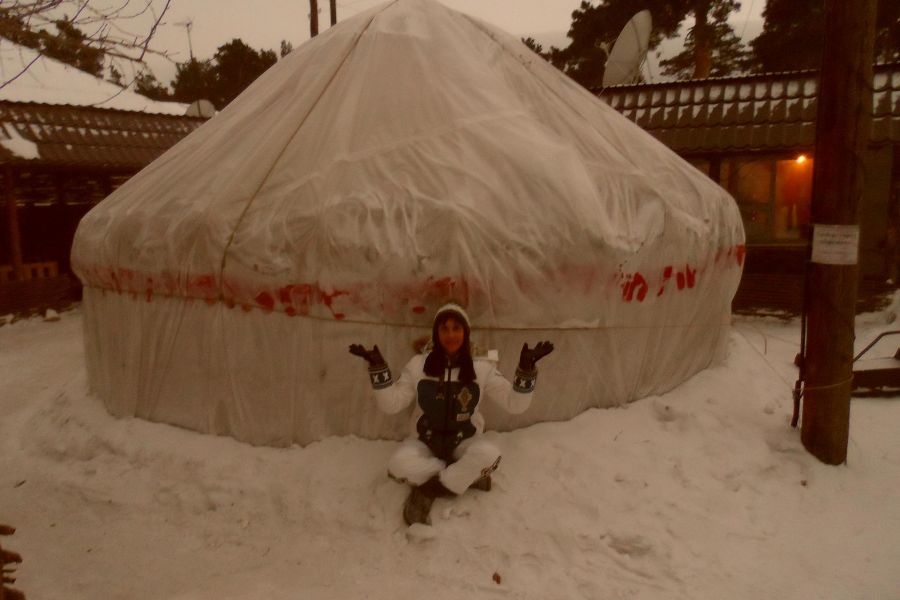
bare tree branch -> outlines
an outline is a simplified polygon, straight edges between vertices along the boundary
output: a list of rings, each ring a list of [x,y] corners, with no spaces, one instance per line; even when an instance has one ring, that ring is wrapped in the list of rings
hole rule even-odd
[[[31,61],[24,65],[22,69],[12,77],[0,83],[0,89],[2,89],[7,85],[11,83],[27,72],[30,67],[40,58],[41,54],[36,54],[31,60]]]
[[[157,19],[156,19],[147,36],[140,56],[140,60],[142,60],[148,49],[149,43],[156,31],[163,17],[169,8],[172,0],[166,0],[166,3]]]
[[[173,0],[123,0],[106,8],[99,8],[89,0],[0,0],[0,36],[33,49],[40,55],[47,55],[47,45],[64,34],[57,33],[62,27],[77,30],[83,38],[78,39],[84,48],[92,48],[109,59],[120,71],[122,62],[146,66],[145,59],[149,54],[171,59],[167,52],[151,49],[151,44],[171,5]],[[0,82],[1,88],[18,78],[36,62],[35,58],[23,64],[23,69],[13,77]],[[138,25],[145,33],[135,33],[129,25]]]

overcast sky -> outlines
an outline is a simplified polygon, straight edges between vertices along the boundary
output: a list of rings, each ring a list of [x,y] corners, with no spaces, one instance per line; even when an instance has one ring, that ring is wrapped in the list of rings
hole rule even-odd
[[[172,0],[172,4],[156,37],[155,47],[167,50],[176,61],[188,60],[188,38],[184,22],[191,20],[191,40],[194,56],[200,59],[211,58],[218,46],[238,37],[255,49],[279,50],[281,40],[287,40],[297,47],[309,38],[309,0]],[[571,23],[571,14],[580,4],[580,0],[441,0],[445,5],[488,21],[520,37],[533,36],[546,46],[567,44],[565,35]],[[738,34],[744,31],[746,40],[757,35],[761,28],[760,16],[765,0],[744,0],[741,12],[733,15],[732,22]],[[339,21],[382,3],[385,0],[337,0]],[[175,66],[165,61],[149,60],[151,67],[161,82],[167,83],[174,77]],[[320,31],[328,27],[330,21],[328,0],[318,0]],[[670,44],[666,48],[676,48],[680,43]]]

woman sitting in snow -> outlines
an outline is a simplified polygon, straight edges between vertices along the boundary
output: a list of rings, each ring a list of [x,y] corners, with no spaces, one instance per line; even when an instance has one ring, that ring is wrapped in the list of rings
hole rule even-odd
[[[430,510],[435,497],[459,495],[470,487],[490,490],[490,475],[500,463],[500,451],[481,436],[485,422],[478,409],[483,396],[488,398],[513,413],[522,413],[529,407],[536,378],[536,362],[554,350],[551,342],[539,342],[532,350],[524,343],[513,386],[504,378],[489,360],[471,357],[470,324],[464,309],[454,303],[438,309],[433,322],[431,351],[427,354],[418,354],[408,362],[398,380],[394,382],[389,368],[376,345],[371,351],[358,344],[350,345],[350,352],[367,360],[371,382],[380,409],[390,414],[397,413],[416,400],[415,429],[413,436],[404,441],[388,462],[389,476],[413,486],[402,512],[406,523],[430,523]]]

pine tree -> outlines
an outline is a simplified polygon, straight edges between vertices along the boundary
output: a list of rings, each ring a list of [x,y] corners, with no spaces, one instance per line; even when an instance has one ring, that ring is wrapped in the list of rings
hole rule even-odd
[[[824,23],[824,0],[768,0],[763,13],[764,21],[764,31],[750,43],[752,51],[751,69],[763,72],[772,72],[819,68],[823,49]],[[900,3],[896,0],[879,0],[876,23],[875,57],[878,62],[900,61]]]
[[[202,99],[212,99],[215,78],[211,61],[199,61],[194,58],[184,63],[176,64],[176,75],[172,83],[173,92],[172,98],[179,102],[190,103]]]
[[[545,56],[542,44],[538,43],[533,37],[527,37],[520,40],[530,49],[541,56]]]
[[[40,35],[42,53],[47,56],[74,66],[97,77],[103,77],[105,54],[102,49],[93,47],[83,32],[70,23],[66,17],[55,22],[57,32],[54,36],[44,30]]]
[[[167,101],[172,99],[172,95],[166,87],[160,83],[152,72],[148,70],[140,71],[135,77],[134,82],[136,92],[154,100]]]
[[[229,103],[271,66],[277,62],[277,57],[274,51],[268,50],[257,51],[247,45],[239,39],[233,39],[232,41],[219,47],[214,57],[213,73],[215,78],[213,96],[210,100],[220,110]]]
[[[738,69],[744,56],[744,51],[726,18],[741,6],[737,0],[646,0],[636,3],[631,0],[601,0],[596,6],[583,0],[579,8],[574,11],[568,37],[572,40],[566,49],[551,48],[547,54],[553,64],[562,69],[580,83],[588,87],[600,86],[608,53],[622,28],[635,13],[645,8],[650,10],[653,18],[653,31],[650,38],[650,49],[657,47],[662,40],[678,35],[682,24],[688,22],[689,26],[685,52],[667,62],[667,73],[685,77],[706,77],[712,74],[726,74]]]
[[[201,99],[210,100],[220,111],[266,70],[277,62],[276,52],[269,50],[254,50],[239,39],[234,40],[219,47],[212,59],[204,61],[193,60],[178,64],[175,78],[172,83],[174,99],[181,102],[191,102]]]
[[[747,59],[747,51],[727,21],[727,17],[734,8],[734,3],[727,4],[723,3],[712,7],[703,23],[697,23],[687,32],[684,50],[674,57],[660,62],[663,74],[676,76],[680,78],[708,76],[726,76],[742,71]],[[701,42],[697,28],[704,30],[705,41]],[[698,48],[701,43],[708,44],[702,51]]]
[[[102,48],[94,46],[81,30],[72,25],[66,17],[53,22],[55,33],[45,30],[30,29],[25,19],[5,10],[0,10],[0,36],[20,45],[33,49],[42,54],[101,78],[104,72],[105,52]]]

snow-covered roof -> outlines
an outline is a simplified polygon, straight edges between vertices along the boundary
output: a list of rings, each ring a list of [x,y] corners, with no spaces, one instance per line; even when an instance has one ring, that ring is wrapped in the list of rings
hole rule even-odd
[[[814,143],[819,73],[816,69],[735,77],[702,79],[661,83],[612,86],[602,91],[602,99],[669,147],[680,153],[718,152],[732,150],[760,150],[810,146]],[[874,144],[900,142],[900,62],[875,66],[873,81],[873,107],[870,142]]]
[[[160,114],[185,115],[188,104],[152,100],[137,93],[91,75],[76,68],[51,58],[40,55],[34,50],[14,43],[0,37],[0,86],[0,100],[104,108]]]
[[[76,106],[4,101],[0,100],[0,162],[38,162],[44,165],[90,167],[136,170],[143,168],[206,121],[201,118]]]

